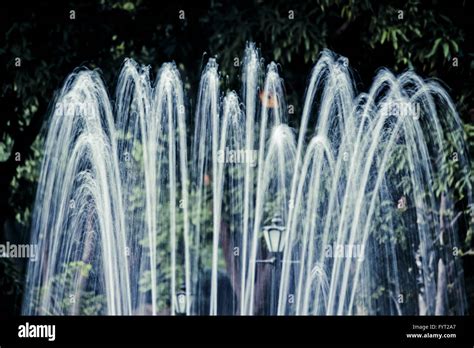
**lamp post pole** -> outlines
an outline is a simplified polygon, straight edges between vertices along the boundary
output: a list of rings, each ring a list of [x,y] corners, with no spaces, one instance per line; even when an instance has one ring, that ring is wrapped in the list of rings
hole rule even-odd
[[[277,314],[278,304],[278,293],[279,283],[278,285],[280,267],[282,262],[281,263],[282,257],[282,252],[274,252],[273,262],[272,266],[271,287],[271,302],[270,315],[275,315]]]

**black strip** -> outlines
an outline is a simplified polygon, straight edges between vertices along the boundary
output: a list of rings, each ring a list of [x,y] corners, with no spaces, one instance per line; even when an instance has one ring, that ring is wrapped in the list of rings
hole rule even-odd
[[[212,344],[225,345],[229,343],[251,345],[284,344],[292,347],[296,345],[307,344],[313,346],[323,344],[406,344],[431,346],[441,344],[452,346],[461,344],[473,348],[474,338],[474,321],[472,316],[464,317],[145,317],[141,317],[17,317],[0,319],[0,344],[2,348],[17,344],[30,345],[46,344],[50,345],[65,344],[129,344],[133,345],[154,344],[158,346],[173,344]],[[19,325],[27,323],[40,325],[55,324],[55,342],[49,342],[47,338],[18,338]],[[407,334],[456,334],[456,338],[407,338]]]

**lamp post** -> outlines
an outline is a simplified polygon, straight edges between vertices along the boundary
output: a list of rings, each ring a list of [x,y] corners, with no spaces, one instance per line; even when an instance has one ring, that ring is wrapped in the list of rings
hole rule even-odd
[[[279,215],[275,214],[271,221],[271,225],[263,227],[263,233],[268,250],[273,254],[282,253],[284,246],[284,234],[285,228],[283,224],[283,219]]]
[[[284,247],[284,236],[285,228],[283,223],[283,219],[279,215],[275,214],[271,221],[271,225],[263,227],[263,234],[267,247],[268,251],[273,255],[273,262],[271,285],[271,302],[270,315],[276,314],[278,303],[278,299],[276,296],[276,282],[278,278],[276,273],[279,271]]]
[[[175,314],[179,316],[185,316],[186,314],[186,304],[187,306],[186,299],[186,290],[184,285],[182,285],[179,290],[175,295],[176,308],[175,309]]]

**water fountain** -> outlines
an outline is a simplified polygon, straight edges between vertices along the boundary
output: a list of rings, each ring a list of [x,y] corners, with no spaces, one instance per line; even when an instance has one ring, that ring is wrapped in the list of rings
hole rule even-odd
[[[442,184],[449,181],[443,165],[455,154],[460,173],[468,173],[470,164],[459,117],[446,91],[436,81],[424,81],[412,71],[396,76],[384,69],[378,72],[368,93],[356,93],[346,58],[323,51],[310,76],[298,130],[289,128],[283,83],[276,64],[270,63],[265,70],[255,46],[249,43],[242,62],[242,93],[222,92],[217,60],[210,59],[202,74],[194,115],[188,110],[178,70],[174,64],[164,64],[153,84],[149,69],[129,59],[124,62],[112,104],[99,73],[81,68],[69,75],[55,101],[49,123],[32,224],[32,241],[38,244],[39,258],[29,263],[23,314],[98,314],[121,315],[144,314],[231,315],[380,315],[466,314],[462,264],[456,251],[459,246],[453,190]],[[281,222],[281,251],[271,257],[262,235],[272,220]],[[471,205],[472,193],[464,186],[464,200]]]

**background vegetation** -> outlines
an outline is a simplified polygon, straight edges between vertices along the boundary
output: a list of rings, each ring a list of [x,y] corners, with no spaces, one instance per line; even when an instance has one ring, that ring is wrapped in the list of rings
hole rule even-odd
[[[53,95],[70,72],[80,65],[101,69],[111,92],[124,58],[131,57],[143,64],[150,64],[155,73],[163,62],[175,60],[184,80],[189,101],[195,97],[201,69],[209,57],[217,56],[225,82],[224,89],[239,89],[239,67],[234,66],[235,58],[241,58],[247,41],[255,41],[267,63],[273,60],[279,63],[289,102],[296,108],[289,125],[297,127],[307,79],[320,51],[325,47],[349,58],[360,90],[366,90],[377,69],[385,66],[399,73],[411,68],[424,77],[433,77],[443,81],[457,105],[465,126],[472,154],[474,143],[474,117],[473,86],[474,55],[471,16],[463,1],[402,1],[370,2],[366,0],[331,1],[327,0],[299,1],[245,1],[233,2],[228,0],[196,2],[137,0],[83,2],[69,1],[53,4],[40,0],[30,3],[2,1],[0,9],[0,241],[28,241],[29,222],[42,153],[41,146],[42,132]],[[0,313],[19,313],[24,267],[0,258]],[[473,256],[466,256],[464,262],[471,308],[474,296],[473,281],[474,267]],[[466,230],[463,236],[466,251],[471,248],[470,234]],[[179,18],[180,10],[184,11],[184,19]]]

